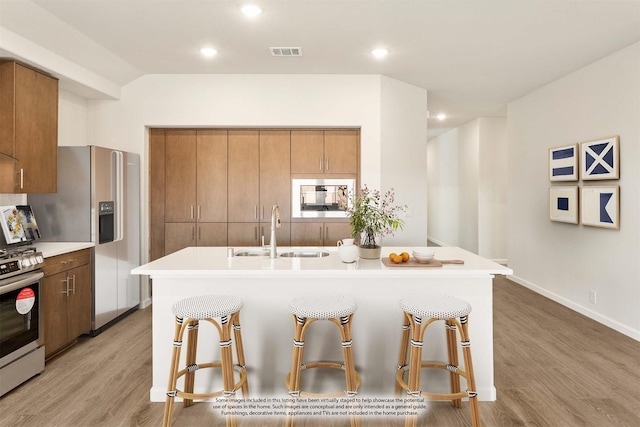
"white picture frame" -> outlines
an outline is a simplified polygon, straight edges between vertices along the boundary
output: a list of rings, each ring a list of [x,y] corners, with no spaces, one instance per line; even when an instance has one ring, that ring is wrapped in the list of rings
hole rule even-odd
[[[577,181],[579,174],[578,163],[579,155],[578,150],[579,148],[577,143],[563,146],[551,148],[549,150],[549,180],[553,182],[560,181]]]
[[[574,224],[578,224],[579,213],[578,194],[578,186],[551,186],[549,192],[549,215],[551,221],[561,222]]]
[[[619,179],[619,136],[615,135],[607,138],[591,141],[584,142],[580,144],[580,177],[583,181],[594,180],[615,180]]]
[[[590,226],[614,229],[620,229],[620,186],[582,186],[580,195],[581,205],[580,209],[581,215],[581,223],[586,226]]]

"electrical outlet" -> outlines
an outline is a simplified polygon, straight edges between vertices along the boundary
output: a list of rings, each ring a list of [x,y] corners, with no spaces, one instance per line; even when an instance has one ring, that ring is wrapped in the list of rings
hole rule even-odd
[[[589,300],[592,304],[596,304],[596,292],[592,290],[589,293]]]

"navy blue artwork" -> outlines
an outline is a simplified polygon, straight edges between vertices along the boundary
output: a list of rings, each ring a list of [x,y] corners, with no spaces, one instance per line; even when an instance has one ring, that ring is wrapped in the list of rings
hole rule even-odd
[[[557,209],[559,210],[568,211],[569,209],[569,198],[565,197],[559,197],[557,200]]]
[[[613,195],[613,193],[601,193],[600,196],[600,222],[613,224],[613,221],[609,215],[606,210],[606,207]]]

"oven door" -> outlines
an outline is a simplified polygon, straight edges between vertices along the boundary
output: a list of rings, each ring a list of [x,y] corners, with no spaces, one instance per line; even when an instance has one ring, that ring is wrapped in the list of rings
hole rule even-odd
[[[43,344],[43,338],[40,317],[40,279],[45,275],[41,272],[33,272],[0,281],[0,367],[4,366],[35,349]]]

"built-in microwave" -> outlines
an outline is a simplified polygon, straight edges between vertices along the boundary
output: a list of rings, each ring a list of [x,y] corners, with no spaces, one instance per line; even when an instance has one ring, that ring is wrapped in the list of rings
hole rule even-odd
[[[347,217],[346,211],[352,202],[352,198],[355,190],[355,179],[292,179],[292,218],[343,218]]]

